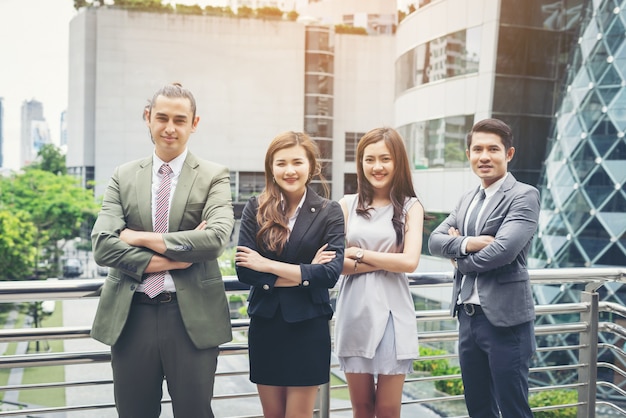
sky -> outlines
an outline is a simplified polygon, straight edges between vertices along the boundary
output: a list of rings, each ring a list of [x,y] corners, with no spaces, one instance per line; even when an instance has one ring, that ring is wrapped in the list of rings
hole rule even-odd
[[[4,111],[4,142],[3,147],[4,167],[16,170],[20,168],[20,115],[23,102],[34,99],[43,103],[44,117],[49,125],[52,142],[58,146],[60,135],[60,115],[67,108],[68,86],[69,38],[69,23],[77,13],[73,6],[73,0],[0,0],[0,95],[3,99]],[[201,4],[201,6],[209,2],[200,0],[176,0],[171,3]],[[398,4],[401,9],[408,0],[399,0]]]
[[[0,95],[3,99],[4,111],[4,122],[3,167],[15,170],[20,169],[20,127],[21,107],[24,101],[35,99],[43,104],[44,116],[49,125],[52,142],[58,146],[60,138],[60,115],[67,108],[68,88],[69,45],[69,23],[77,13],[73,6],[73,0],[0,0]],[[186,1],[178,0],[174,3],[205,4],[200,0]]]
[[[72,0],[0,0],[0,95],[3,99],[4,111],[4,142],[3,146],[4,168],[19,169],[20,108],[24,101],[35,99],[43,103],[45,118],[48,122],[53,142],[58,145],[60,125],[59,121],[61,112],[67,108],[69,22],[76,14]]]

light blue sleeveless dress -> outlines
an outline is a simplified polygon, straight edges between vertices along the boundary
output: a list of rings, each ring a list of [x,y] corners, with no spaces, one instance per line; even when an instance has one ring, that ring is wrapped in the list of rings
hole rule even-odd
[[[397,374],[406,374],[412,372],[412,362],[419,356],[416,316],[406,274],[390,272],[382,270],[368,273],[345,275],[340,278],[335,327],[335,349],[342,371],[349,373],[362,373],[390,375]],[[390,252],[402,252],[404,247],[396,245],[396,235],[392,225],[393,205],[372,209],[370,219],[356,215],[357,195],[349,195],[344,198],[348,209],[346,247],[355,246],[368,250]],[[415,197],[406,200],[404,207],[405,213],[418,201]]]

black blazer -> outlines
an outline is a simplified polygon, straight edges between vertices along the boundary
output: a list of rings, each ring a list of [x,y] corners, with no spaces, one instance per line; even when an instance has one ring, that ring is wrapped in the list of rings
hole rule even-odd
[[[292,231],[288,242],[281,255],[257,247],[256,237],[259,227],[256,218],[258,207],[258,201],[255,196],[247,202],[242,215],[238,245],[250,248],[271,259],[293,264],[300,264],[303,281],[309,281],[309,286],[287,287],[273,287],[278,276],[268,273],[262,273],[243,267],[236,267],[238,280],[251,286],[248,310],[249,315],[269,318],[274,316],[279,306],[286,322],[296,322],[322,316],[332,317],[333,311],[330,303],[328,290],[335,286],[343,267],[345,239],[344,217],[340,205],[336,202],[324,199],[308,187],[306,197]],[[325,264],[310,264],[319,248],[327,243],[327,250],[336,251],[336,258]]]

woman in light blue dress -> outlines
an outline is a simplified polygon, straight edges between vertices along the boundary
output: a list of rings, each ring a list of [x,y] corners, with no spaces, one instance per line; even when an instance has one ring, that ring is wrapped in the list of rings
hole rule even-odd
[[[400,417],[402,390],[406,374],[412,372],[412,361],[418,357],[418,346],[416,316],[406,274],[416,271],[421,253],[424,210],[414,191],[406,150],[399,134],[391,128],[376,128],[364,135],[358,143],[357,152],[358,194],[347,195],[340,201],[346,221],[346,250],[337,304],[335,345],[341,368],[346,375],[354,417]]]

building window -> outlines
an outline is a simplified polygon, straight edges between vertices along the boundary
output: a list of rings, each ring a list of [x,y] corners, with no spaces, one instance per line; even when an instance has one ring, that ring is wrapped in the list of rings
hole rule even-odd
[[[356,162],[356,151],[358,142],[365,133],[345,132],[345,162]]]
[[[357,193],[357,175],[355,174],[349,173],[345,173],[344,176],[344,194],[353,194]]]
[[[264,172],[239,172],[234,177],[231,173],[231,180],[236,176],[236,181],[231,181],[231,184],[234,184],[236,193],[233,193],[233,201],[238,202],[244,202],[250,199],[250,197],[260,194],[265,185],[265,179]]]
[[[451,168],[468,166],[465,152],[466,147],[465,140],[466,134],[471,130],[474,119],[473,115],[461,115],[413,123],[399,127],[398,131],[404,139],[412,169],[423,169],[439,167]]]
[[[405,91],[414,87],[435,81],[471,73],[477,73],[479,64],[481,33],[481,27],[477,27],[452,33],[419,45],[403,54],[396,62],[396,95],[400,95]]]

